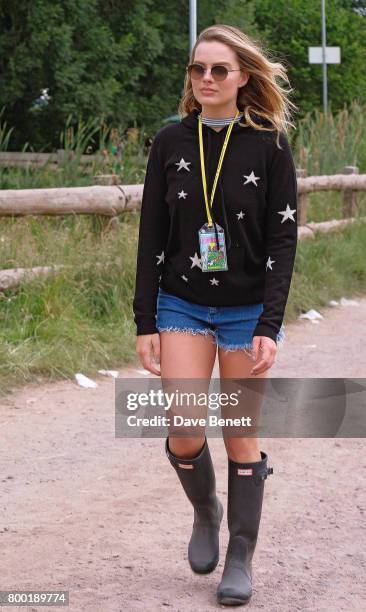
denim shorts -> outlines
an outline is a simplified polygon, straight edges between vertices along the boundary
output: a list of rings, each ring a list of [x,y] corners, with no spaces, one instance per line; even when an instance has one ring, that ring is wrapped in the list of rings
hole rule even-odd
[[[249,352],[253,348],[252,343],[253,334],[259,317],[263,310],[263,303],[234,306],[221,306],[217,307],[202,305],[190,302],[165,291],[160,286],[157,298],[157,313],[156,326],[159,332],[164,331],[177,331],[195,334],[214,335],[213,343],[227,351],[242,350]],[[283,344],[285,336],[285,326],[282,325],[277,335],[277,345],[278,349]]]

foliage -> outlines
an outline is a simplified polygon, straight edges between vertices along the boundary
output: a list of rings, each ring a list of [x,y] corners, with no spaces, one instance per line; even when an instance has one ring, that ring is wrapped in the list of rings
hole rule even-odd
[[[95,118],[124,132],[128,127],[141,127],[150,137],[161,125],[162,118],[176,112],[184,80],[184,70],[189,54],[189,3],[172,0],[168,3],[161,0],[19,0],[0,4],[0,108],[4,108],[4,121],[14,129],[10,149],[19,151],[29,142],[32,150],[53,151],[59,144],[59,135],[70,115],[75,123]],[[272,57],[287,64],[291,85],[295,88],[294,101],[300,108],[299,119],[322,105],[322,66],[308,64],[308,46],[321,45],[320,1],[277,0],[275,4],[270,0],[201,0],[198,4],[198,31],[215,23],[228,23],[236,25],[262,42]],[[366,91],[366,74],[364,70],[366,25],[364,1],[334,0],[327,4],[327,44],[341,47],[341,65],[328,65],[329,97],[334,113],[356,99],[364,101]]]

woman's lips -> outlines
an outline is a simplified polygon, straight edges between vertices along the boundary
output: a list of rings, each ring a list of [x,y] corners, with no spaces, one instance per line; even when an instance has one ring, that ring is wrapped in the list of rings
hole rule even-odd
[[[215,90],[206,89],[202,89],[201,92],[204,93],[216,93]]]

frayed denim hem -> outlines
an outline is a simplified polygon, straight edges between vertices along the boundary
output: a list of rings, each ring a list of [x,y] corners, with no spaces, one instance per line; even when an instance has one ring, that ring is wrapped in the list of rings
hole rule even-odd
[[[160,332],[164,331],[175,332],[189,333],[195,335],[200,334],[207,335],[212,334],[216,339],[216,343],[218,347],[223,349],[226,352],[241,350],[247,353],[251,358],[252,354],[251,352],[253,349],[253,343],[251,342],[239,345],[229,344],[229,345],[221,343],[217,340],[215,331],[208,328],[204,329],[183,328],[177,327],[161,327],[157,326],[158,331]],[[277,348],[279,349],[283,346],[284,342],[285,336],[284,326],[283,325],[277,335]]]
[[[216,336],[214,330],[209,329],[209,328],[201,330],[202,329],[183,328],[175,327],[157,327],[157,328],[159,332],[166,331],[179,332],[186,333],[190,333],[194,335],[201,334],[206,335],[211,334],[215,336]]]
[[[218,342],[218,347],[223,349],[225,352],[229,352],[239,350],[246,352],[250,357],[251,355],[250,351],[252,350],[252,343],[247,343],[243,345],[229,345]]]
[[[218,346],[227,352],[231,351],[240,350],[244,351],[250,356],[252,356],[251,352],[253,349],[253,343],[251,342],[240,345],[228,345],[218,342]],[[277,335],[276,342],[278,351],[283,345],[285,338],[285,333],[284,326],[282,326],[279,331]]]

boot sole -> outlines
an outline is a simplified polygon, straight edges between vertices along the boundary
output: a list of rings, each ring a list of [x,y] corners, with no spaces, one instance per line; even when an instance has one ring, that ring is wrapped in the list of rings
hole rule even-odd
[[[219,551],[212,564],[212,565],[207,568],[204,569],[194,568],[190,562],[190,566],[193,572],[197,574],[206,574],[210,573],[215,570],[219,561]],[[220,528],[224,512],[224,510],[221,502],[219,499],[219,501],[220,522],[219,529],[220,531]]]
[[[222,598],[218,598],[218,603],[222,605],[229,605],[233,606],[238,605],[244,605],[250,602],[251,597],[246,599],[237,598],[233,597],[220,597]]]

